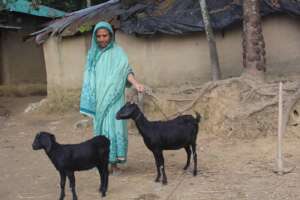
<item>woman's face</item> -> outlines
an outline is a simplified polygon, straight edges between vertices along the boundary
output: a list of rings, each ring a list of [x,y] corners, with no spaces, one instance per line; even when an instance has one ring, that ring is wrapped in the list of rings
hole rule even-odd
[[[96,33],[96,40],[99,46],[99,47],[104,48],[110,43],[110,38],[111,40],[109,32],[107,29],[98,29]]]

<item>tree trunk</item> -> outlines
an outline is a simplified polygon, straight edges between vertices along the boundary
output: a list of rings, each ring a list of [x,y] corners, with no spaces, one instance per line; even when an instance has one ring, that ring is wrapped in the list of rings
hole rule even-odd
[[[260,0],[244,0],[243,3],[243,35],[242,37],[243,41],[242,45],[243,49],[243,59],[244,73],[252,75],[257,77],[264,78],[264,72],[266,71],[265,44],[262,32],[262,27],[260,13]]]
[[[202,14],[202,16],[205,28],[207,41],[208,41],[210,56],[211,63],[212,79],[213,81],[220,80],[221,78],[221,73],[219,63],[218,55],[217,51],[216,44],[212,28],[210,22],[210,20],[206,2],[206,0],[199,0],[200,5]]]

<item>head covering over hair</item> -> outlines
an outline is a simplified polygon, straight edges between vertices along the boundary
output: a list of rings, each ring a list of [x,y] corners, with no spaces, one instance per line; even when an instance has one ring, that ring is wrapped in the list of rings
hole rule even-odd
[[[110,24],[106,22],[98,22],[93,31],[91,42],[91,46],[88,52],[87,59],[84,71],[83,83],[80,101],[80,112],[86,115],[93,117],[96,123],[94,126],[94,132],[96,135],[101,133],[102,129],[102,122],[110,108],[123,96],[128,74],[132,72],[132,71],[129,65],[127,56],[121,47],[116,44],[113,30]],[[100,48],[96,39],[96,31],[103,28],[107,29],[111,36],[111,42],[104,48]]]
[[[88,52],[87,61],[88,67],[95,67],[95,65],[99,59],[100,57],[100,52],[103,51],[104,51],[110,48],[114,45],[115,41],[114,33],[112,28],[110,24],[106,22],[102,21],[102,22],[97,23],[93,31],[92,37],[91,46]],[[100,48],[97,42],[96,35],[96,34],[99,29],[105,29],[109,31],[111,39],[110,38],[110,43],[104,48]]]

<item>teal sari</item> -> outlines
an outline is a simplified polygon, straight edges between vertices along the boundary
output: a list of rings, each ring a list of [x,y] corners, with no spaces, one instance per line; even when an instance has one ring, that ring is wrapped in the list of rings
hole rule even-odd
[[[114,34],[111,25],[105,22],[100,22],[95,26],[92,37],[92,43],[87,56],[87,60],[84,72],[83,84],[80,101],[80,112],[93,118],[93,130],[95,135],[103,135],[110,139],[110,154],[109,159],[110,163],[125,162],[127,157],[128,141],[128,134],[126,121],[122,120],[116,120],[116,113],[125,104],[125,88],[127,81],[127,77],[132,70],[128,63],[128,58],[124,51],[114,42]],[[107,29],[111,33],[112,39],[108,46],[102,49],[98,45],[96,41],[96,31],[101,28]]]

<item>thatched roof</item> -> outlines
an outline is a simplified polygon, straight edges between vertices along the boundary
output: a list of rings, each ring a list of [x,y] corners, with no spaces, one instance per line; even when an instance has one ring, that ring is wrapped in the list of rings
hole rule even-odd
[[[108,2],[67,14],[65,17],[52,21],[48,26],[41,30],[30,35],[36,36],[36,41],[41,44],[51,35],[69,36],[77,33],[91,30],[93,26],[99,21],[103,20],[110,21],[116,18],[119,23],[118,28],[128,34],[152,35],[156,33],[175,34],[180,34],[203,31],[204,27],[198,0],[168,0],[160,1],[154,0],[142,1],[132,4],[128,7],[123,4],[118,0],[110,0]],[[236,22],[241,21],[242,17],[242,0],[207,0],[209,11],[211,15],[211,21],[214,29],[222,29]],[[273,5],[271,0],[261,0],[261,15],[264,16],[273,13],[286,13],[296,15],[300,15],[300,1],[290,0],[280,0],[277,6]]]

